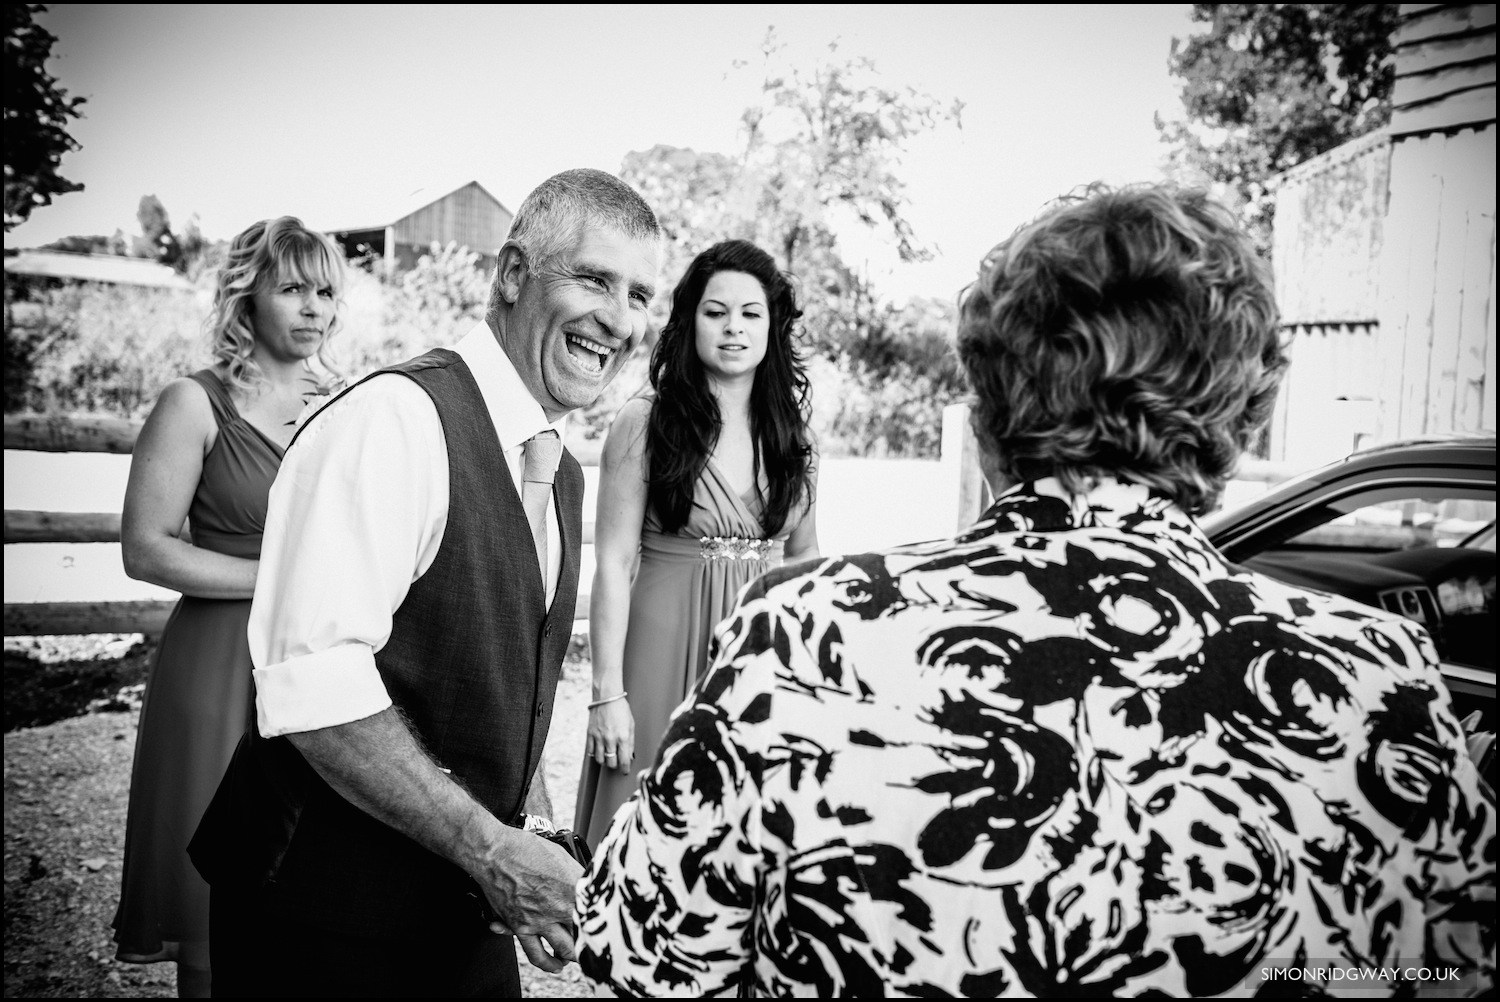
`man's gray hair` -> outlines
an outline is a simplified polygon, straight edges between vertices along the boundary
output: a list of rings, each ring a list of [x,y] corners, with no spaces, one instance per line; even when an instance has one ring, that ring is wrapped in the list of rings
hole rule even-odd
[[[525,252],[528,264],[533,269],[545,266],[572,248],[586,228],[609,228],[635,239],[658,239],[660,228],[654,212],[634,189],[607,172],[584,168],[562,172],[546,180],[529,194],[514,217],[508,235]]]

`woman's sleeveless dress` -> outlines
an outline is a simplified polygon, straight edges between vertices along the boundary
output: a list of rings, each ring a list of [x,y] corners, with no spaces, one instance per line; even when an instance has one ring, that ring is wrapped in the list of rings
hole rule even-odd
[[[180,944],[208,942],[209,889],[188,860],[187,846],[228,765],[232,753],[253,718],[253,684],[247,634],[250,600],[217,600],[183,596],[164,629],[145,690],[132,771],[120,904],[113,922],[119,960],[141,962],[176,959]],[[258,559],[270,488],[284,451],[240,416],[220,379],[209,369],[190,376],[207,390],[219,432],[206,458],[188,516],[194,546],[237,557]]]
[[[585,758],[574,815],[574,829],[584,834],[589,845],[597,847],[618,808],[636,791],[638,771],[648,768],[674,709],[686,698],[707,666],[709,643],[714,629],[729,613],[742,586],[782,562],[784,541],[796,519],[790,517],[776,540],[763,540],[759,498],[738,496],[711,460],[695,486],[693,509],[685,526],[677,533],[663,533],[654,513],[648,513],[641,535],[639,565],[632,589],[623,663],[623,681],[635,722],[635,773],[603,769],[591,759]]]

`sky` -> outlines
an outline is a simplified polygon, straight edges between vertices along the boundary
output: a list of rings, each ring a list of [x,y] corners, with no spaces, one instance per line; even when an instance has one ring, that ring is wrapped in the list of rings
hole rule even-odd
[[[1160,179],[1166,148],[1158,139],[1153,116],[1181,117],[1178,87],[1166,71],[1171,39],[1195,33],[1187,5],[110,5],[56,4],[37,19],[59,39],[48,67],[70,94],[88,100],[68,130],[82,147],[62,159],[62,174],[86,189],[60,197],[5,236],[7,247],[36,246],[68,234],[138,233],[135,212],[142,194],[156,194],[179,229],[195,214],[206,237],[227,238],[258,218],[293,213],[317,229],[360,225],[420,187],[444,190],[475,179],[513,210],[536,183],[561,170],[585,165],[617,172],[626,153],[662,144],[730,154],[739,148],[740,113],[756,96],[761,44],[770,25],[798,65],[810,67],[836,42],[838,55],[872,58],[883,83],[964,102],[961,129],[948,124],[910,142],[901,160],[914,231],[936,256],[929,263],[901,264],[889,242],[853,228],[839,235],[848,262],[864,265],[877,292],[897,303],[913,295],[950,297],[971,279],[982,255],[1053,197],[1096,179],[1114,183]]]

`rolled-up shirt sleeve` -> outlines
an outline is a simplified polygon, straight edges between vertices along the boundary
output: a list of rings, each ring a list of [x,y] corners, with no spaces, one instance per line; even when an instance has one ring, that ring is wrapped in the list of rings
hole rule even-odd
[[[254,669],[258,728],[267,737],[320,729],[369,717],[392,704],[373,657],[391,637],[393,616],[414,581],[427,571],[440,546],[447,516],[448,475],[446,445],[436,409],[422,388],[401,375],[383,375],[364,383],[319,414],[288,451],[272,488],[248,636]]]

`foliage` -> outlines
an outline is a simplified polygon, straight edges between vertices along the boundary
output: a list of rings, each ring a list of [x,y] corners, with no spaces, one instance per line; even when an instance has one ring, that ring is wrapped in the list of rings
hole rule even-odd
[[[654,210],[664,236],[661,272],[666,288],[653,300],[648,345],[652,345],[670,310],[671,290],[694,256],[708,246],[723,239],[752,237],[732,199],[737,195],[739,163],[732,157],[718,153],[699,153],[690,149],[659,145],[648,150],[628,152],[623,161],[619,176],[634,187]]]
[[[433,242],[428,253],[420,256],[414,267],[398,276],[404,303],[419,315],[461,318],[464,324],[483,319],[490,293],[490,278],[479,265],[480,255],[451,241],[446,247]]]
[[[166,382],[208,364],[207,343],[200,329],[211,298],[211,276],[205,275],[196,294],[100,285],[76,285],[37,292],[35,301],[7,307],[6,411],[90,412],[142,417]],[[945,336],[952,322],[952,305],[919,299],[899,310],[886,307],[874,313],[870,335],[846,352],[814,354],[809,360],[814,406],[813,425],[824,456],[938,456],[943,406],[962,398],[963,384]],[[483,316],[489,281],[475,266],[476,255],[451,245],[432,248],[411,271],[396,275],[378,268],[351,268],[340,309],[343,327],[333,345],[335,359],[346,381],[460,338]],[[623,403],[647,385],[649,348],[634,354],[597,403],[573,415],[573,437],[600,440]],[[11,351],[26,351],[30,368],[11,365]]]
[[[882,306],[867,280],[841,255],[836,233],[850,225],[867,226],[889,239],[903,261],[930,258],[906,217],[907,198],[899,170],[901,153],[910,139],[946,123],[960,124],[961,101],[945,107],[931,95],[882,83],[870,59],[841,57],[835,44],[810,70],[794,67],[771,31],[761,47],[759,96],[742,114],[742,145],[733,155],[660,145],[625,156],[620,176],[638,189],[656,211],[667,239],[662,269],[669,289],[694,255],[720,239],[748,239],[772,252],[797,283],[808,350],[830,364],[819,366],[814,393],[825,401],[815,425],[831,436],[837,454],[936,454],[942,403],[957,395],[959,382],[947,347],[948,319],[921,308],[905,313]],[[584,416],[590,431],[601,433],[608,420],[602,405]],[[666,294],[653,305],[653,323],[659,328],[671,304]],[[635,381],[606,395],[622,402],[640,386]]]
[[[341,307],[341,331],[333,345],[333,355],[350,380],[381,367],[418,355],[433,347],[457,342],[473,324],[483,319],[489,288],[488,278],[477,266],[479,255],[450,242],[445,248],[435,242],[407,273],[396,273],[374,258],[366,258],[350,269]]]
[[[63,155],[80,147],[67,131],[68,119],[81,117],[78,109],[85,99],[71,97],[44,68],[56,37],[35,23],[35,16],[47,8],[37,4],[13,4],[5,6],[5,103],[4,107],[5,157],[4,227],[7,232],[28,218],[35,208],[50,204],[54,196],[83,189],[83,185],[64,178],[57,172]]]
[[[65,236],[42,246],[41,249],[69,253],[114,256],[130,256],[130,243],[121,229],[117,229],[112,236],[98,235],[75,235]]]
[[[1266,183],[1273,175],[1388,123],[1395,68],[1390,37],[1398,18],[1399,4],[1194,4],[1193,20],[1211,25],[1208,32],[1173,41],[1169,70],[1183,81],[1182,98],[1188,120],[1156,123],[1163,140],[1173,145],[1171,159],[1177,174],[1204,179],[1230,193],[1242,205],[1242,218],[1267,248],[1274,204]]]
[[[142,233],[131,241],[130,256],[148,258],[169,266],[191,280],[196,280],[206,269],[218,265],[223,259],[228,246],[222,241],[212,245],[202,236],[196,217],[191,217],[180,235],[173,232],[167,210],[155,195],[143,195],[139,203],[137,217]]]
[[[955,307],[949,302],[918,298],[899,310],[886,307],[877,312],[867,336],[848,343],[838,355],[813,360],[814,424],[825,456],[937,457],[940,453],[942,413],[945,406],[962,401],[967,393],[965,380],[951,347],[950,335],[955,319]]]
[[[842,356],[836,359],[811,358],[808,373],[813,384],[813,426],[821,455],[829,457],[851,456],[881,458],[912,457],[937,458],[940,454],[943,406],[958,401],[960,395],[946,393],[935,376],[902,361],[880,371]]]
[[[947,120],[960,124],[961,101],[944,110],[937,99],[912,88],[883,87],[869,58],[818,61],[806,75],[788,62],[772,30],[768,32],[762,47],[764,73],[760,100],[740,116],[746,132],[741,181],[752,197],[750,214],[759,242],[778,251],[786,267],[796,273],[801,253],[832,247],[831,211],[837,208],[850,212],[864,225],[885,232],[894,239],[902,261],[929,260],[931,253],[919,243],[904,214],[907,204],[904,185],[897,172],[900,152],[907,141]],[[830,56],[837,55],[837,42],[828,45]]]
[[[169,264],[177,259],[180,253],[177,241],[171,230],[169,216],[159,199],[153,193],[141,197],[138,205],[137,220],[141,230],[141,235],[133,239],[131,249],[132,256],[150,259]]]
[[[693,255],[720,239],[748,239],[771,251],[799,283],[806,312],[805,323],[818,343],[863,334],[874,299],[866,284],[839,254],[835,230],[848,221],[885,233],[905,261],[929,259],[906,217],[907,199],[898,171],[901,152],[909,140],[948,121],[960,125],[961,101],[945,109],[937,99],[912,88],[885,87],[869,58],[838,58],[836,43],[828,47],[829,55],[805,71],[792,66],[771,30],[762,45],[762,80],[758,99],[741,114],[743,143],[734,156],[661,146],[626,156],[620,176],[639,189],[656,210],[667,235],[666,275],[679,276]]]
[[[211,304],[213,275],[207,272],[198,281],[198,294],[88,283],[36,290],[30,302],[6,302],[6,411],[109,413],[126,417],[144,415],[167,382],[209,364],[207,340],[201,326]],[[342,329],[333,344],[333,355],[345,378],[353,380],[375,369],[457,340],[482,316],[489,284],[475,265],[477,256],[453,245],[435,246],[412,270],[400,275],[378,275],[353,267],[341,306]]]
[[[32,302],[7,305],[7,357],[15,344],[29,344],[29,371],[24,385],[12,387],[7,379],[6,411],[110,413],[125,416],[143,416],[167,381],[202,367],[208,362],[207,343],[202,332],[203,308],[194,296],[170,290],[91,284],[41,290]],[[13,313],[25,309],[25,323],[16,323]]]

